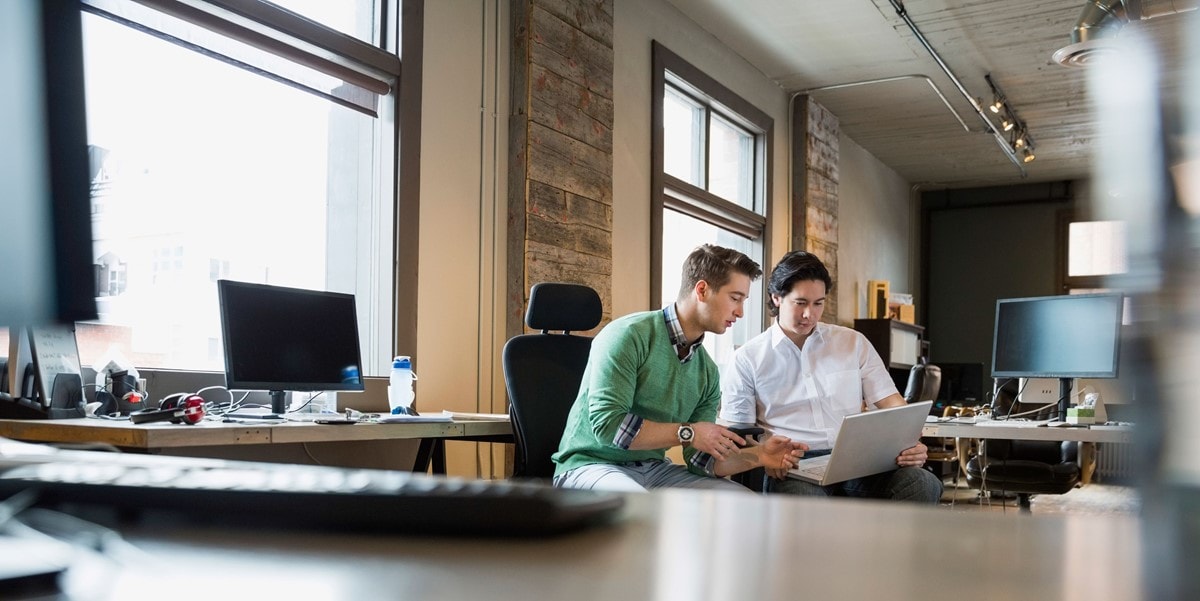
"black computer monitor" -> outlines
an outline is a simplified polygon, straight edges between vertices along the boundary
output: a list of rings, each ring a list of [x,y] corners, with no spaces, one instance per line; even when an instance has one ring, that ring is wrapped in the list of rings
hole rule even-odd
[[[1001,299],[997,301],[993,350],[992,376],[998,378],[1058,378],[1060,382],[1060,396],[1058,400],[1058,419],[1065,418],[1073,378],[1113,378],[1118,376],[1120,331],[1123,303],[1121,294],[1085,294],[1027,298]]]
[[[941,371],[941,385],[937,400],[942,406],[949,405],[975,406],[985,403],[984,372],[984,364],[977,362],[962,362],[958,363],[936,362]]]
[[[80,0],[43,0],[39,2],[0,2],[0,79],[5,89],[0,95],[0,207],[0,267],[0,326],[38,326],[97,318],[90,196],[90,174],[87,137]]]
[[[285,393],[289,391],[363,391],[362,370],[355,297],[350,294],[223,280],[218,280],[218,288],[225,359],[226,386],[232,390],[270,390],[272,412],[280,415],[286,411]]]

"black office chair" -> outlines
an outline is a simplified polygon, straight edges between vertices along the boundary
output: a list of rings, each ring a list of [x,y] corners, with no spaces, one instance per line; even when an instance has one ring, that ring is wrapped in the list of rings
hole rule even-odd
[[[941,369],[937,365],[929,364],[923,359],[911,367],[908,381],[903,395],[906,402],[910,404],[927,400],[936,401],[941,387]]]
[[[929,363],[923,358],[911,367],[908,380],[903,395],[907,404],[928,401],[938,401],[942,380],[940,367]],[[920,440],[928,447],[928,458],[925,468],[940,478],[944,477],[944,464],[953,464],[953,482],[957,485],[959,469],[959,446],[956,438],[926,437]]]
[[[587,336],[570,335],[571,331],[589,331],[601,322],[603,311],[600,296],[592,289],[583,285],[560,283],[539,283],[532,287],[525,321],[528,327],[542,333],[518,335],[508,340],[503,350],[502,363],[510,405],[510,415],[516,443],[513,477],[550,479],[555,467],[550,457],[557,450],[570,408],[577,397],[593,340]]]
[[[1063,494],[1074,488],[1080,481],[1081,469],[1078,459],[1078,443],[1073,441],[1046,441],[985,439],[980,444],[980,451],[966,463],[967,485],[980,490],[1016,494],[1020,511],[1027,513],[1031,512],[1030,499],[1033,494]],[[1001,417],[1015,411],[1015,381],[1010,381],[998,390],[993,412],[995,417]],[[1029,417],[1035,419],[1046,419],[1057,408],[1048,406],[1040,413]]]

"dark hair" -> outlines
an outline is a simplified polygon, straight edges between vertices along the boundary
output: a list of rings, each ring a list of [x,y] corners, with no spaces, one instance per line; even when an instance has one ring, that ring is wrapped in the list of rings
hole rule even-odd
[[[763,274],[760,265],[739,251],[704,243],[691,252],[683,264],[679,298],[685,297],[699,281],[703,280],[718,290],[730,281],[732,272],[742,273],[754,281]]]
[[[793,251],[786,254],[775,267],[772,271],[768,284],[768,311],[773,317],[778,315],[778,307],[770,295],[786,296],[797,281],[818,280],[824,282],[828,293],[832,288],[832,279],[827,269],[820,259],[811,253],[803,251]]]

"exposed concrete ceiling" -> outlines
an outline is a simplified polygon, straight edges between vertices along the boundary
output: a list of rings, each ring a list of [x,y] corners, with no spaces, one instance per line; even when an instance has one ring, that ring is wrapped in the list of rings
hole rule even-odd
[[[1087,93],[1087,68],[1061,66],[1051,58],[1054,52],[1065,45],[1088,0],[908,0],[902,3],[910,19],[967,92],[983,106],[993,98],[984,76],[988,74],[1004,93],[1036,143],[1036,160],[1018,167],[1001,148],[976,110],[919,40],[889,0],[667,0],[789,92],[906,75],[928,76],[810,93],[814,99],[837,115],[844,133],[907,180],[933,187],[958,187],[1087,178],[1099,120]],[[1182,64],[1181,31],[1199,25],[1200,11],[1129,21],[1119,36],[1149,39],[1160,58],[1160,77],[1164,102],[1174,103]],[[954,111],[946,105],[930,82],[936,86]],[[1141,4],[1165,4],[1141,0]]]

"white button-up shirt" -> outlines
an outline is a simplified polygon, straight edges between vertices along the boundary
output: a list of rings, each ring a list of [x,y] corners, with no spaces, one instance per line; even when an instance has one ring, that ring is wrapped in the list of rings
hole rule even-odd
[[[872,345],[859,331],[837,325],[818,323],[802,348],[797,347],[776,323],[756,336],[736,351],[733,361],[726,365],[721,374],[722,402],[719,416],[723,421],[742,424],[753,423],[773,432],[807,444],[812,450],[831,449],[844,416],[861,412],[864,400],[870,409],[878,402],[898,392],[890,374]]]

